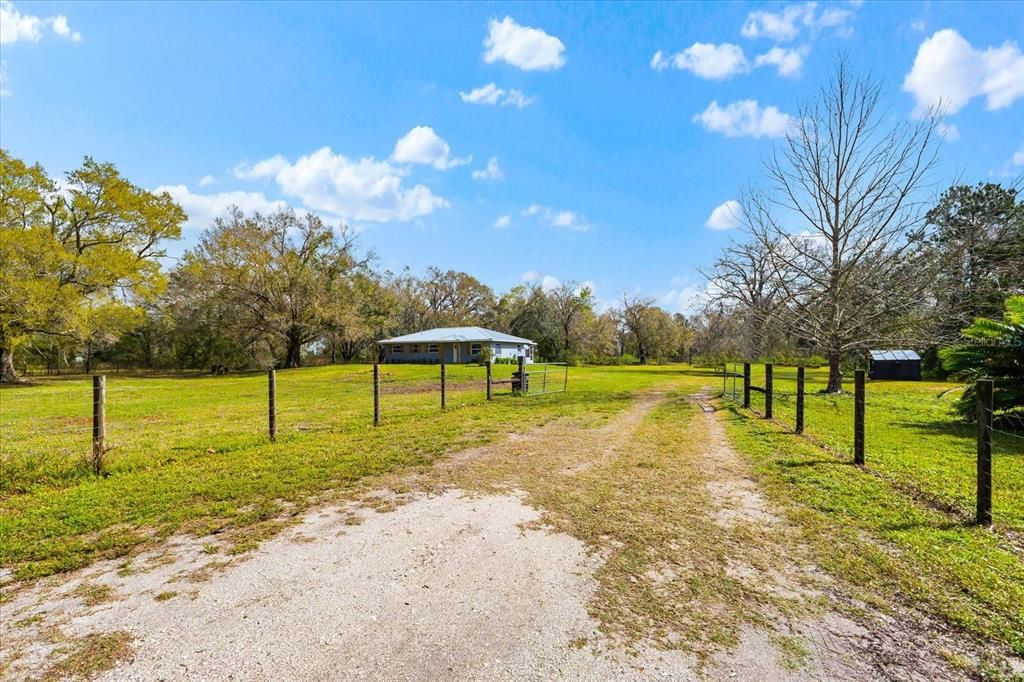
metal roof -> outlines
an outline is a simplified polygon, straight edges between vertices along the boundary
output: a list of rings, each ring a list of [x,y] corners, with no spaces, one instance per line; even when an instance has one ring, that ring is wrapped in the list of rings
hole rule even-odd
[[[444,343],[488,341],[535,345],[535,341],[479,327],[453,327],[449,328],[436,328],[378,341],[382,344],[399,343]]]
[[[917,360],[921,359],[918,353],[912,350],[870,350],[871,359],[877,361],[896,361]]]

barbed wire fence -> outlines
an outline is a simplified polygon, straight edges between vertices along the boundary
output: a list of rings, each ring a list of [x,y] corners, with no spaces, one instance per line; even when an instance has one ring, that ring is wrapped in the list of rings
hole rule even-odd
[[[413,425],[432,413],[482,405],[514,395],[536,396],[567,391],[569,370],[566,363],[519,364],[464,364],[436,365],[372,365],[324,379],[287,371],[245,372],[228,375],[168,374],[164,383],[141,386],[131,376],[85,375],[53,377],[46,390],[53,391],[41,407],[23,388],[5,389],[0,425],[6,437],[0,443],[0,493],[23,491],[42,482],[76,478],[89,473],[96,476],[109,475],[108,454],[116,454],[119,468],[148,467],[154,461],[171,463],[198,451],[210,454],[288,439],[309,432],[355,432],[372,424]]]
[[[979,380],[975,385],[978,407],[978,417],[976,426],[957,420],[944,421],[942,426],[961,440],[976,440],[977,459],[974,476],[977,485],[974,496],[975,509],[969,510],[924,488],[909,477],[897,477],[872,465],[869,458],[874,422],[869,416],[898,410],[892,399],[876,397],[872,399],[866,389],[866,371],[855,370],[852,415],[848,414],[850,396],[845,394],[837,396],[813,395],[820,416],[831,411],[826,428],[813,429],[813,434],[805,433],[806,395],[805,367],[797,366],[794,371],[779,373],[771,362],[764,365],[764,385],[756,385],[751,374],[751,363],[733,363],[722,366],[723,380],[722,397],[762,418],[770,419],[791,429],[837,457],[849,461],[882,478],[901,490],[939,510],[984,526],[992,525],[992,448],[1010,454],[1020,452],[1008,443],[1024,443],[1024,414],[995,411],[992,404],[991,380]],[[732,387],[731,382],[739,382],[739,387]]]

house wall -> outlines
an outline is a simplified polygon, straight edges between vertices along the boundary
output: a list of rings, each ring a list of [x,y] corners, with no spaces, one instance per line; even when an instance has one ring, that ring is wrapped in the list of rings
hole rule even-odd
[[[385,344],[384,361],[387,363],[422,363],[427,364],[440,362],[440,357],[437,351],[430,352],[430,344],[407,344],[399,344],[402,348],[402,352],[398,353],[393,352],[393,344]],[[533,348],[527,353],[528,344],[490,343],[492,351],[492,358],[515,358],[522,354],[527,354],[526,363],[533,363]],[[473,362],[478,360],[478,356],[471,353],[473,342],[464,342],[459,344],[459,362]],[[443,345],[446,363],[455,363],[455,344],[447,343]],[[481,342],[481,346],[486,346],[488,342]]]

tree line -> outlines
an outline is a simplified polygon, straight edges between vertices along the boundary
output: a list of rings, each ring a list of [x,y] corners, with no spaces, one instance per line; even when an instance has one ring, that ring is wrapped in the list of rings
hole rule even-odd
[[[689,320],[656,307],[652,299],[625,295],[618,306],[602,311],[590,288],[570,281],[548,289],[525,283],[500,294],[468,273],[431,267],[421,275],[380,270],[349,229],[332,227],[314,214],[283,210],[269,214],[246,214],[234,207],[217,219],[171,268],[164,267],[167,243],[179,238],[186,215],[167,194],[150,193],[123,178],[114,165],[87,159],[61,181],[49,177],[38,164],[30,165],[0,149],[0,208],[3,228],[0,258],[0,375],[4,381],[17,381],[19,367],[77,368],[89,373],[100,362],[126,368],[175,369],[298,367],[313,358],[331,363],[375,359],[377,340],[422,329],[447,326],[482,326],[536,340],[539,358],[572,362],[646,362],[686,358],[695,337]]]

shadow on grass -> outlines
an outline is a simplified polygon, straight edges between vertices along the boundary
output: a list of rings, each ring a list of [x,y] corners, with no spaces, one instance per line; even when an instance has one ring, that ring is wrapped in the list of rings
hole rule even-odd
[[[973,520],[966,519],[958,521],[949,521],[939,522],[932,520],[884,524],[880,526],[881,530],[887,532],[901,532],[914,531],[925,529],[940,531],[973,530],[971,529],[984,529],[985,527],[977,524]]]

